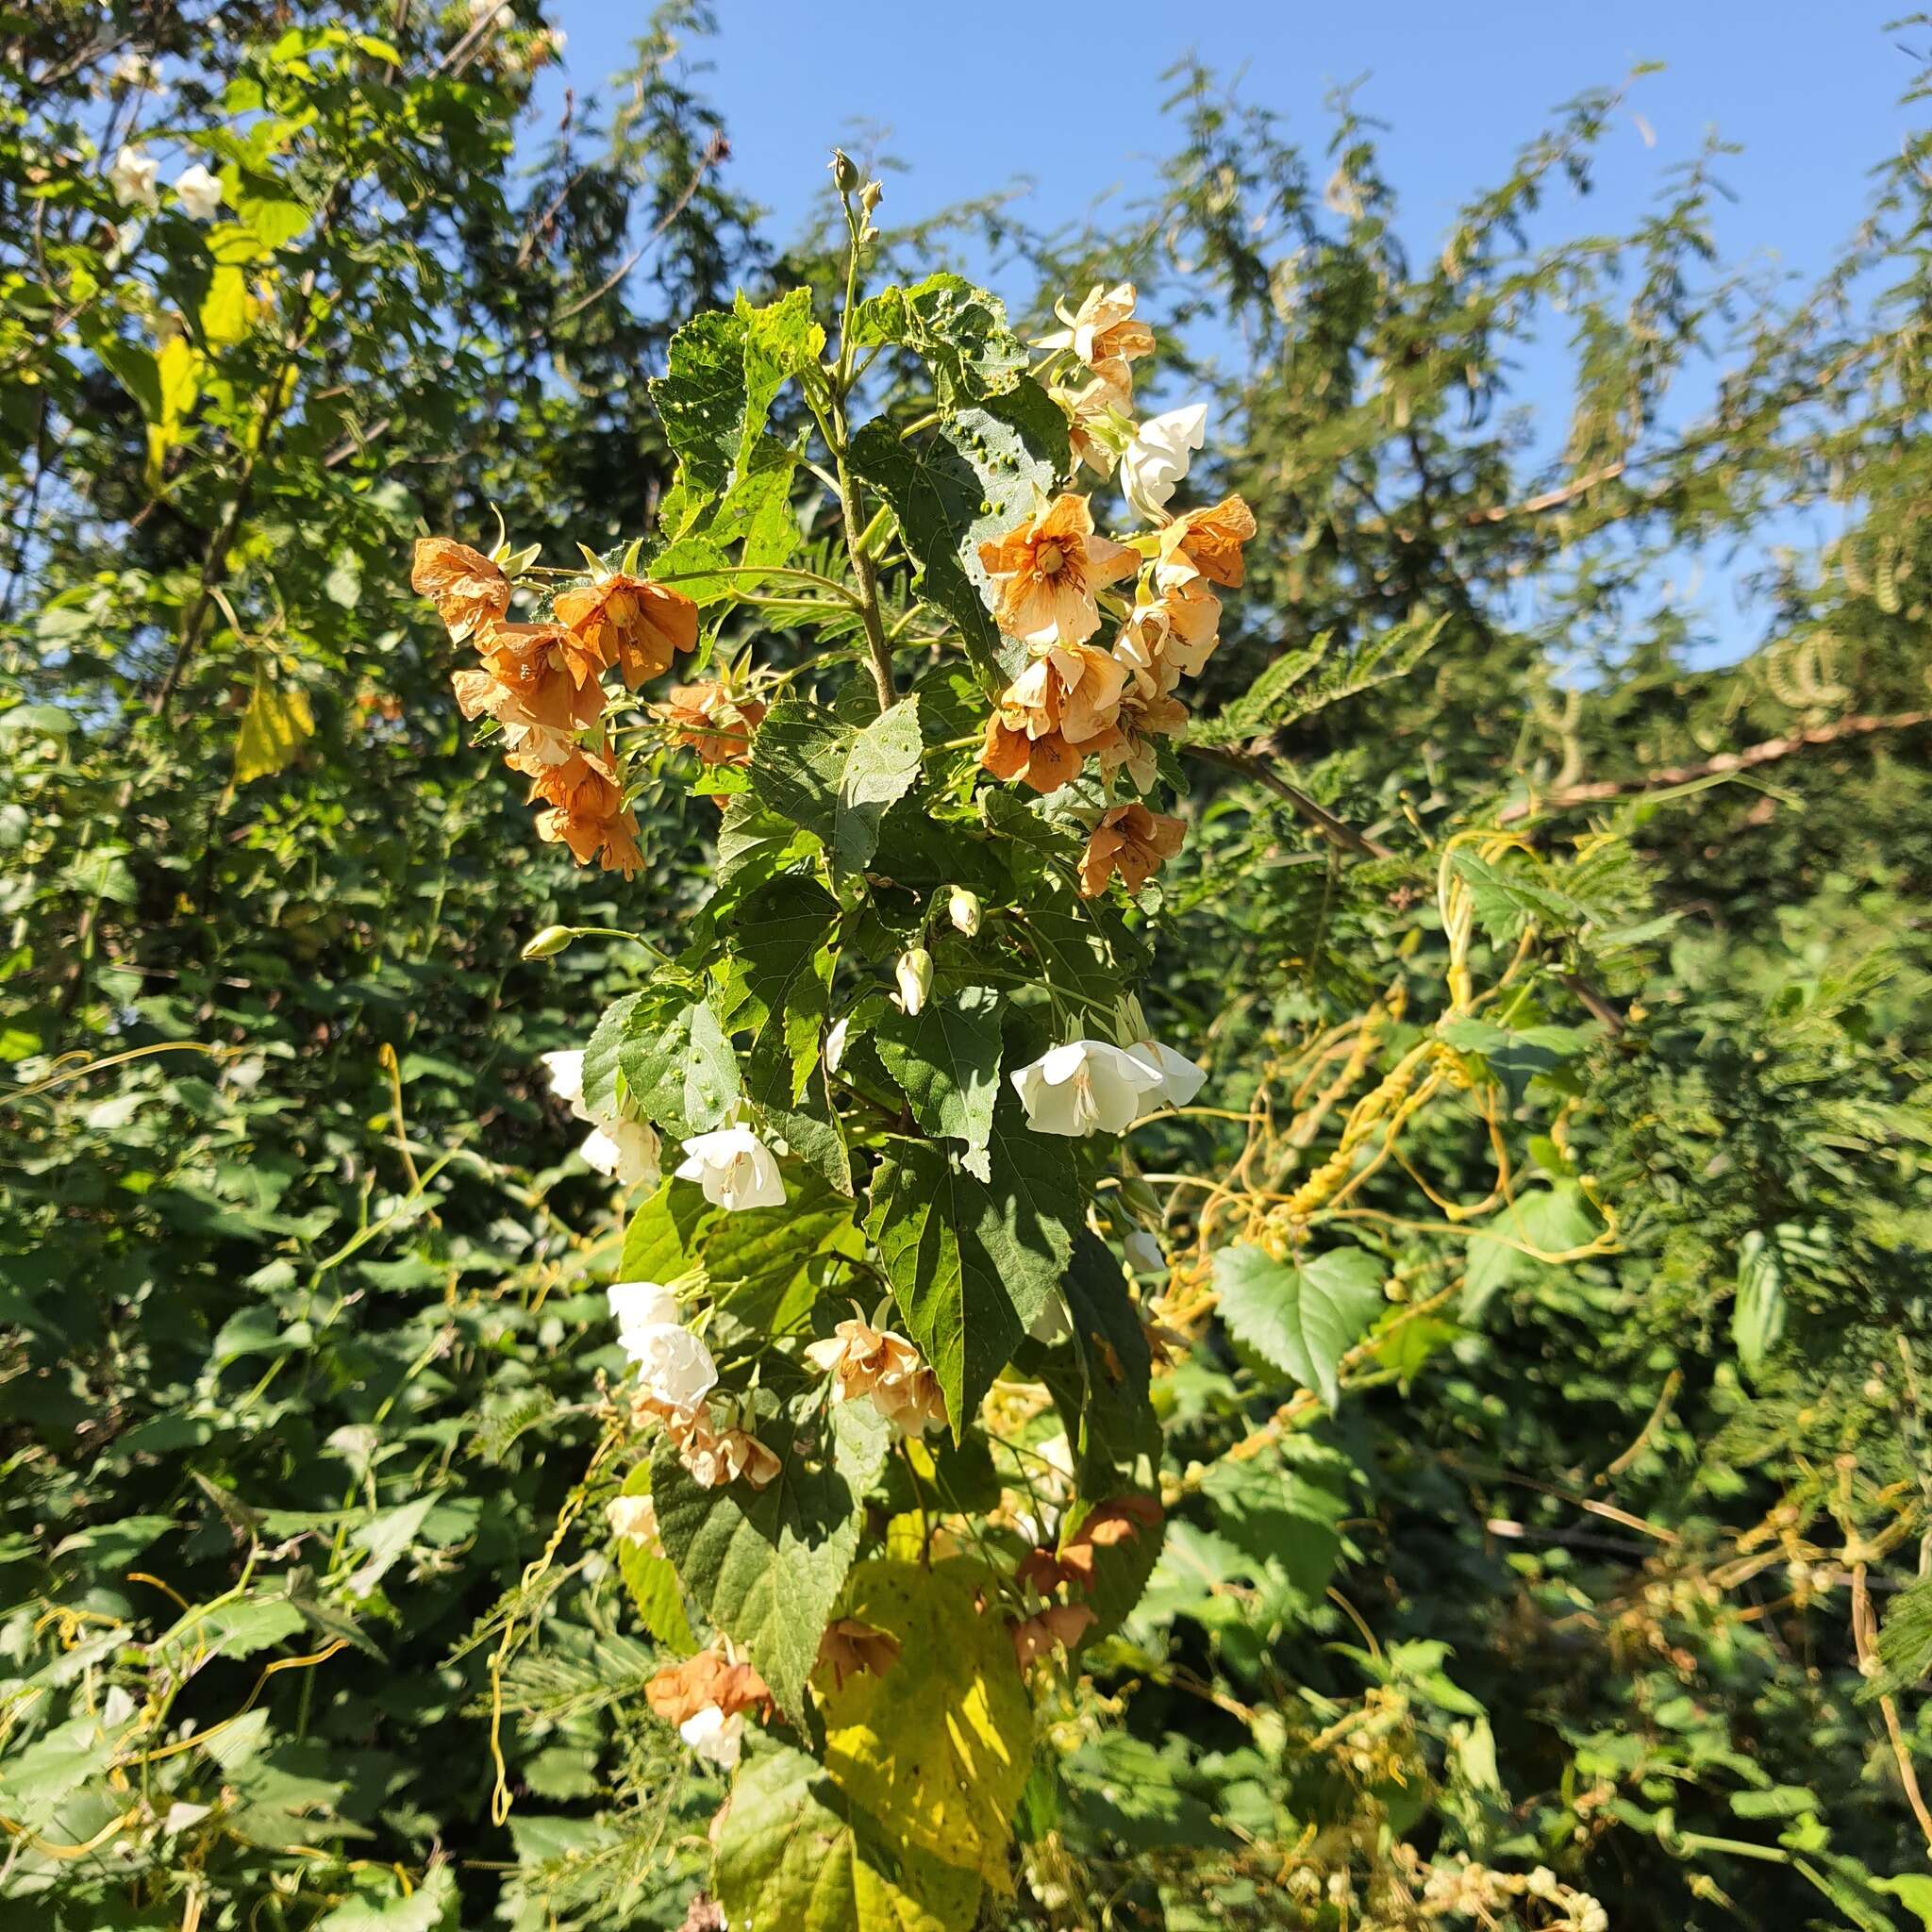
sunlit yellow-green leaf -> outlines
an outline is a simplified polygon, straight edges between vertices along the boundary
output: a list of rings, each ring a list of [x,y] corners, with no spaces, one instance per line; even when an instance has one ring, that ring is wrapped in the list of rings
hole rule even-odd
[[[717,1852],[715,1880],[718,1900],[729,1924],[758,1932],[963,1932],[974,1920],[982,1882],[976,1873],[944,1863],[913,1847],[891,1844],[875,1821],[852,1803],[810,1757],[775,1744],[748,1758],[735,1780]]]
[[[825,1766],[841,1790],[875,1820],[888,1841],[918,1848],[1008,1890],[1007,1853],[1011,1816],[1031,1767],[1031,1710],[1005,1624],[988,1598],[986,1572],[969,1559],[955,1559],[927,1570],[908,1562],[870,1561],[854,1570],[847,1586],[844,1612],[899,1639],[900,1657],[882,1676],[857,1673],[824,1698]]]
[[[239,786],[285,770],[316,727],[307,695],[298,689],[278,687],[258,672],[242,721],[235,751],[234,783]]]
[[[618,1564],[644,1627],[657,1641],[686,1656],[698,1648],[690,1625],[675,1567],[664,1556],[651,1553],[635,1540],[625,1538],[618,1541]],[[640,1461],[623,1485],[623,1496],[647,1496],[650,1492],[650,1467],[648,1461]]]

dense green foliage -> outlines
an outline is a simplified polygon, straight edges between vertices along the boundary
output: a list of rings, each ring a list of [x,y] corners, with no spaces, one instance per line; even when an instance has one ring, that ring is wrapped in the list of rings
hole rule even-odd
[[[841,334],[842,220],[784,256],[728,191],[723,134],[674,53],[703,19],[667,12],[611,100],[525,161],[535,8],[112,3],[0,10],[0,1044],[13,1079],[0,1101],[0,1892],[9,1926],[697,1926],[701,1886],[771,1924],[1382,1927],[1932,1924],[1932,1506],[1929,1023],[1932,144],[1887,158],[1844,259],[1797,298],[1724,274],[1707,233],[1721,156],[1675,171],[1632,237],[1581,234],[1570,212],[1615,97],[1583,99],[1421,255],[1345,102],[1322,158],[1183,72],[1159,198],[1101,232],[1029,233],[1002,209],[869,246],[860,316]],[[973,769],[1001,648],[962,550],[1068,476],[1065,426],[1024,370],[1056,296],[1134,280],[1164,399],[1212,404],[1184,503],[1242,493],[1259,527],[1159,785],[1188,841],[1137,900],[1073,898],[1084,793],[1038,801]],[[414,537],[495,538],[560,571],[629,545],[699,599],[709,662],[778,679],[747,771],[704,771],[661,731],[626,741],[646,868],[634,882],[570,868],[449,696],[461,650],[407,585]],[[700,1279],[753,1425],[817,1412],[800,1345],[891,1291],[961,1440],[913,1457],[847,1404],[769,1505],[739,1484],[701,1491],[626,1413],[605,1287]],[[627,1202],[583,1164],[536,1056],[587,1044],[674,1140],[722,1119],[728,1079],[790,1144],[788,1209],[708,1215],[687,1181]],[[1208,1075],[1198,1111],[1091,1141],[1025,1141],[1006,1075],[1066,1032],[1058,1005],[1124,992]],[[781,1707],[724,1794],[644,1695],[691,1622],[743,1637]],[[1022,1674],[979,1600],[1124,1493],[1162,1505],[1101,1555],[1095,1623]],[[1757,648],[1718,668],[1667,579],[1815,505],[1840,533],[1824,550],[1769,553]],[[966,1741],[1033,1740],[945,1816],[872,1754],[972,1702]],[[130,142],[204,160],[225,191],[212,218],[125,204],[108,172]],[[1538,468],[1509,383],[1529,341],[1567,350],[1575,397],[1562,447]],[[891,1670],[806,1689],[834,1611],[901,1637]],[[607,1533],[605,1504],[649,1482],[681,1588]],[[996,246],[1015,313],[929,271],[964,239]],[[893,959],[924,939],[936,964],[924,1013],[892,1010]],[[899,708],[882,718],[865,608],[892,629]],[[841,1099],[818,1073],[831,1015],[852,1013]],[[1138,1221],[1165,1251],[1130,1291],[1116,1254]],[[980,933],[931,926],[951,883],[985,901]],[[867,370],[848,393],[811,373],[852,341]],[[545,959],[522,948],[552,924],[600,930]],[[726,574],[809,570],[795,598]],[[1026,1338],[1058,1291],[1073,1336]]]

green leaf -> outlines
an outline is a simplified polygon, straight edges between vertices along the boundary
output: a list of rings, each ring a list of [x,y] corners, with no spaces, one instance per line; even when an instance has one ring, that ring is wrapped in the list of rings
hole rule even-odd
[[[676,1187],[667,1175],[656,1191],[634,1212],[626,1229],[619,1273],[620,1279],[668,1284],[699,1269],[702,1233],[724,1214],[690,1187]]]
[[[956,274],[940,271],[912,287],[889,286],[858,306],[853,322],[853,340],[858,346],[890,343],[914,349],[927,365],[941,409],[948,412],[1013,389],[1026,366],[1027,352],[1009,327],[1002,301]]]
[[[815,1172],[792,1187],[783,1207],[714,1213],[700,1242],[714,1304],[759,1335],[779,1335],[795,1328],[819,1296],[824,1258],[839,1254],[861,1258],[865,1248],[853,1219],[853,1201]]]
[[[877,1478],[888,1448],[889,1427],[869,1403],[836,1404],[815,1429],[789,1425],[769,1444],[782,1457],[780,1474],[760,1492],[741,1482],[709,1491],[697,1486],[667,1441],[656,1454],[650,1479],[662,1541],[691,1602],[708,1622],[744,1646],[781,1707],[796,1721],[804,1720],[806,1684],[816,1659],[819,1643],[858,1544],[862,1498]]]
[[[439,1932],[439,1928],[453,1924],[460,1904],[451,1869],[445,1862],[431,1865],[420,1885],[405,1894],[401,1881],[391,1873],[380,1870],[359,1872],[355,1881],[362,1893],[335,1907],[314,1923],[313,1932]]]
[[[369,1596],[391,1568],[408,1553],[424,1526],[425,1520],[441,1498],[434,1491],[391,1508],[382,1509],[352,1533],[351,1541],[366,1552],[366,1560],[348,1579],[348,1588],[357,1595]]]
[[[667,1556],[653,1554],[633,1539],[619,1538],[616,1544],[618,1566],[644,1628],[656,1641],[687,1657],[699,1648],[688,1619],[675,1568]],[[625,1497],[651,1494],[651,1470],[648,1462],[640,1462],[629,1474],[620,1492]]]
[[[828,710],[799,699],[776,705],[754,736],[752,762],[752,791],[771,811],[818,836],[839,873],[860,872],[876,851],[879,822],[888,807],[905,794],[917,776],[923,749],[916,698],[908,697],[858,731]]]
[[[877,849],[879,822],[890,806],[905,795],[919,774],[923,747],[917,697],[907,697],[889,708],[856,735],[841,770],[830,851],[835,873],[855,873],[862,870]]]
[[[1873,1881],[1876,1889],[1898,1898],[1905,1907],[1918,1917],[1924,1926],[1932,1929],[1932,1877],[1922,1874],[1903,1874],[1888,1878],[1876,1878]]]
[[[234,758],[233,783],[238,787],[262,776],[276,774],[291,763],[316,728],[307,697],[298,688],[284,690],[272,683],[264,671],[258,671],[237,739]]]
[[[1880,1694],[1894,1694],[1912,1688],[1932,1675],[1932,1577],[1919,1577],[1895,1596],[1887,1611],[1876,1642],[1883,1673],[1859,1687],[1859,1701],[1875,1701]]]
[[[631,993],[619,999],[605,1010],[585,1047],[582,1070],[582,1093],[584,1108],[598,1118],[615,1118],[625,1097],[619,1055],[642,1001],[642,993]]]
[[[1158,1463],[1160,1430],[1150,1401],[1151,1354],[1138,1310],[1128,1294],[1123,1270],[1111,1252],[1091,1232],[1081,1230],[1062,1282],[1072,1333],[1068,1344],[1041,1374],[1066,1424],[1069,1441],[1075,1447],[1079,1491],[1091,1499],[1106,1498],[1135,1483],[1149,1484]]]
[[[1503,1286],[1571,1264],[1543,1263],[1521,1250],[1524,1244],[1545,1253],[1565,1253],[1590,1243],[1599,1229],[1581,1190],[1573,1183],[1519,1194],[1510,1206],[1486,1224],[1488,1232],[1471,1235],[1461,1310],[1464,1320],[1474,1320],[1492,1294]]]
[[[680,1140],[716,1128],[726,1117],[740,1091],[736,1055],[710,1003],[699,999],[669,1014],[647,1018],[634,1011],[619,1047],[619,1062],[629,1095],[642,1114]]]
[[[878,1251],[909,1337],[919,1345],[940,1380],[956,1441],[1065,1273],[1082,1216],[1082,1199],[1072,1157],[1064,1147],[1027,1133],[1009,1094],[1000,1097],[990,1140],[990,1183],[968,1174],[934,1142],[892,1139],[874,1173],[865,1228]]]
[[[982,1885],[977,1874],[948,1864],[915,1847],[891,1843],[874,1820],[844,1795],[815,1759],[784,1744],[758,1746],[735,1777],[717,1848],[714,1875],[719,1906],[730,1925],[798,1932],[967,1932],[975,1917]]]
[[[800,287],[763,309],[754,309],[741,292],[734,312],[707,311],[685,325],[671,341],[667,375],[650,384],[669,441],[691,479],[709,494],[723,493],[734,474],[748,471],[776,393],[787,378],[813,361],[824,346],[824,331],[811,320],[809,291]]]
[[[1381,1263],[1363,1249],[1340,1248],[1292,1263],[1276,1261],[1259,1248],[1237,1243],[1215,1256],[1214,1276],[1219,1314],[1233,1336],[1304,1387],[1318,1391],[1331,1411],[1340,1404],[1336,1364],[1365,1333],[1384,1306]]]
[[[983,595],[988,580],[976,556],[978,543],[1008,528],[1030,511],[1039,496],[1051,495],[1069,462],[1066,419],[1057,404],[1031,378],[1023,378],[1010,392],[964,410],[920,442],[903,441],[890,423],[880,418],[866,425],[854,439],[850,460],[855,471],[882,493],[899,521],[906,547],[919,568],[920,592],[959,625],[968,649],[985,676],[999,638]]]
[[[972,1153],[986,1149],[998,1095],[1001,1045],[998,993],[989,987],[970,986],[928,1001],[915,1017],[891,1008],[877,1021],[874,1031],[881,1060],[910,1104],[916,1123],[927,1135],[961,1141]]]
[[[1737,1285],[1731,1321],[1731,1334],[1742,1367],[1755,1377],[1784,1332],[1787,1312],[1783,1288],[1784,1272],[1779,1252],[1761,1231],[1754,1228],[1745,1234],[1740,1247],[1736,1277]]]
[[[800,1100],[818,1058],[832,978],[840,911],[837,902],[815,880],[788,874],[749,893],[725,921],[736,942],[733,987],[737,996],[724,1013],[733,1032],[748,1028],[753,1036],[751,1091],[757,1099],[770,1095],[786,1108]]]
[[[841,1790],[878,1823],[889,1841],[914,1847],[1005,1890],[1012,1814],[1031,1767],[1031,1707],[987,1571],[974,1561],[956,1558],[926,1569],[915,1563],[873,1560],[854,1570],[842,1611],[898,1639],[901,1655],[882,1675],[856,1673],[824,1698],[824,1766]]]

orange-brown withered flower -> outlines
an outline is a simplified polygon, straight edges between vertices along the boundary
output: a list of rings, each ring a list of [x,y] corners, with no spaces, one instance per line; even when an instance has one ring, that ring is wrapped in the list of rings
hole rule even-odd
[[[1185,832],[1183,820],[1157,813],[1136,801],[1108,809],[1090,836],[1080,869],[1080,893],[1089,898],[1103,892],[1110,876],[1117,872],[1129,895],[1136,894],[1158,868],[1180,850]]]
[[[512,587],[494,560],[469,546],[446,538],[425,538],[415,543],[411,578],[412,588],[432,599],[452,638],[458,642],[507,615]]]
[[[1137,573],[1141,560],[1138,552],[1095,534],[1088,499],[1067,492],[999,538],[979,545],[979,561],[999,587],[994,615],[1003,632],[1030,642],[1081,644],[1100,627],[1095,591]]]
[[[1243,580],[1242,545],[1257,533],[1256,518],[1242,498],[1235,493],[1216,506],[1191,510],[1161,529],[1156,576],[1163,591],[1200,576],[1228,588],[1239,588]]]
[[[669,587],[619,573],[595,582],[558,592],[554,607],[558,621],[571,630],[602,668],[618,667],[627,687],[633,690],[670,668],[675,652],[690,652],[696,646],[698,609],[691,598]]]

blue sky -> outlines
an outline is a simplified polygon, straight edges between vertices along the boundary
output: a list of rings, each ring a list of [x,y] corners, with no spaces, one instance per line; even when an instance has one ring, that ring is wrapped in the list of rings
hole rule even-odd
[[[1900,42],[1924,50],[1932,32],[1885,32],[1901,0],[1383,0],[1381,7],[1273,0],[1213,7],[1121,0],[1075,10],[868,0],[718,0],[719,35],[691,52],[712,68],[696,83],[724,112],[733,145],[729,179],[770,210],[775,235],[797,229],[823,186],[828,147],[877,145],[908,168],[887,176],[889,218],[903,222],[1008,183],[1027,182],[1019,208],[1032,225],[1053,227],[1148,184],[1164,145],[1162,71],[1193,51],[1319,153],[1328,132],[1323,99],[1335,84],[1358,81],[1357,107],[1385,122],[1384,166],[1402,197],[1404,236],[1427,246],[1469,192],[1503,177],[1516,150],[1571,96],[1655,60],[1664,71],[1639,79],[1599,157],[1597,192],[1581,206],[1562,188],[1542,217],[1549,234],[1625,227],[1643,211],[1670,162],[1694,156],[1711,128],[1743,148],[1723,170],[1738,200],[1721,209],[1717,236],[1725,260],[1814,274],[1829,260],[1864,211],[1871,169],[1895,149],[1909,119],[1897,101],[1914,70]],[[644,0],[548,0],[548,15],[568,33],[564,79],[593,93],[649,18]],[[1735,589],[1741,569],[1712,564],[1699,585],[1720,649],[1742,649],[1752,625]],[[1564,395],[1542,380],[1535,358],[1524,371],[1524,397],[1546,418],[1541,441],[1559,436]]]

